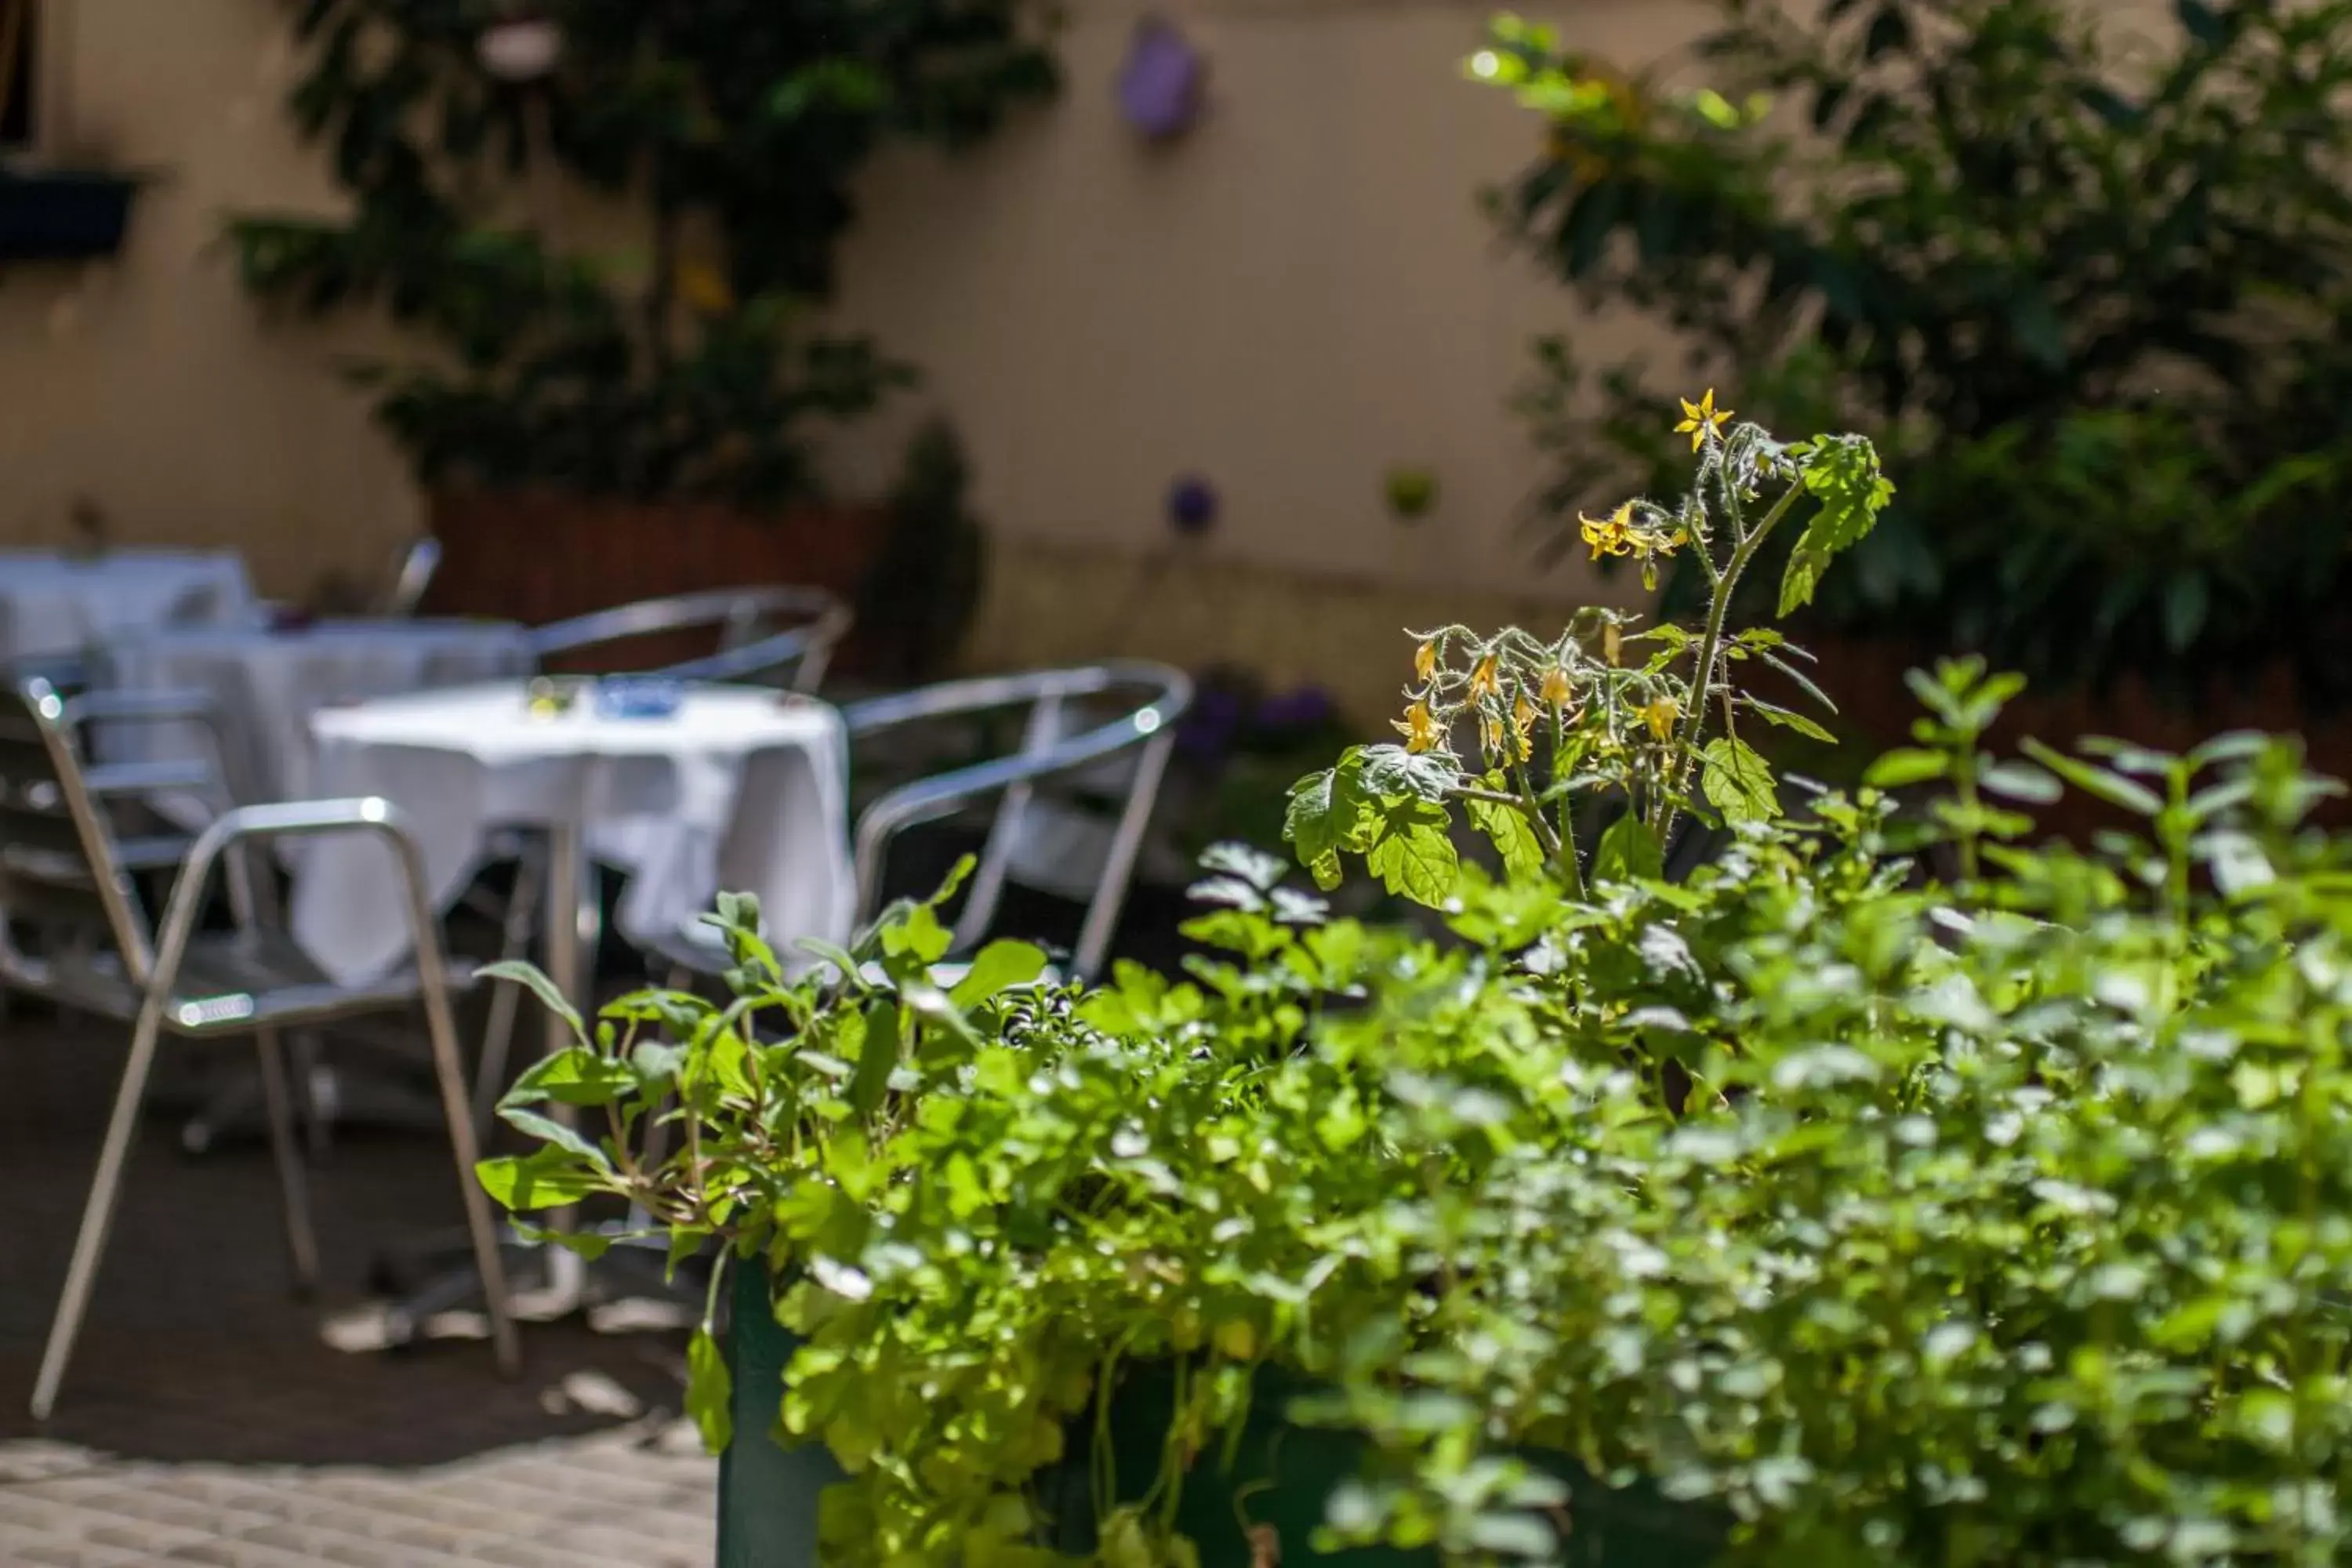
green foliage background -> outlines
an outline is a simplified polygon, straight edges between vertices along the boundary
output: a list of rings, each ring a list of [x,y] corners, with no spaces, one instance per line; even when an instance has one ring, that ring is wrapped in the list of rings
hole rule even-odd
[[[347,221],[249,212],[228,225],[246,287],[261,300],[307,314],[379,306],[433,345],[410,358],[353,367],[376,394],[379,416],[429,482],[550,486],[592,494],[702,496],[761,507],[809,493],[814,483],[804,445],[809,420],[856,416],[912,375],[869,342],[814,331],[808,312],[832,288],[835,244],[855,216],[852,178],[885,145],[913,139],[956,149],[985,138],[1018,105],[1052,93],[1058,76],[1024,0],[556,0],[521,11],[479,0],[289,0],[307,62],[289,108],[354,205]],[[635,204],[645,215],[644,247],[635,258],[580,254],[517,217],[537,183],[552,177]],[[561,63],[544,82],[505,84],[481,68],[477,40],[510,14],[543,16],[562,26]]]
[[[1544,153],[1492,195],[1497,220],[1597,310],[1633,307],[1687,336],[1700,365],[1675,379],[1738,388],[1740,412],[1779,427],[1865,429],[1905,479],[1903,495],[1819,606],[1824,626],[1934,647],[1975,649],[2050,683],[2145,674],[2177,697],[2196,697],[2211,679],[2286,661],[2321,700],[2352,692],[2352,626],[2344,609],[2352,362],[2351,8],[2338,0],[2179,0],[2164,15],[2038,0],[1831,0],[1819,9],[1723,0],[1717,26],[1665,74],[1707,84],[1695,92],[1621,78],[1561,36],[1506,17],[1473,71],[1517,92],[1549,128]],[[1553,518],[1624,489],[1657,489],[1673,458],[1671,403],[1637,366],[1588,366],[1558,339],[1546,344],[1525,405],[1559,468],[1540,509]],[[1687,572],[1674,581],[1685,605],[1702,587]]]

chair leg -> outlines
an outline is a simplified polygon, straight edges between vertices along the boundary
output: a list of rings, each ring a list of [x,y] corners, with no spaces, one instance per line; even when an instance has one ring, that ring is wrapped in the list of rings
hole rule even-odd
[[[321,1103],[322,1078],[320,1039],[317,1032],[307,1030],[296,1033],[291,1038],[291,1058],[296,1106],[305,1143],[312,1160],[324,1161],[331,1150],[333,1118],[331,1106]]]
[[[277,1030],[266,1029],[256,1032],[262,1096],[273,1157],[278,1169],[291,1267],[298,1293],[308,1295],[319,1283],[318,1248],[311,1217],[305,1165],[297,1137],[285,1055]]]
[[[152,998],[143,1006],[134,1028],[131,1048],[110,1116],[66,1279],[37,1373],[30,1408],[35,1420],[46,1420],[50,1414],[81,1324],[114,1216],[120,1188],[160,1037],[163,1002]]]
[[[446,992],[435,984],[425,987],[424,999],[435,1066],[461,1189],[467,1227],[480,1279],[486,1311],[489,1318],[495,1355],[500,1371],[511,1376],[520,1370],[520,1350],[510,1312],[511,1303],[496,1226],[487,1194],[476,1173],[478,1150],[452,1010]]]

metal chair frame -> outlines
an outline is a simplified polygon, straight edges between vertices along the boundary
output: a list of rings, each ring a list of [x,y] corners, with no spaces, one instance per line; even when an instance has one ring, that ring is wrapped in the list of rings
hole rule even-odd
[[[876,699],[844,709],[844,720],[853,740],[914,723],[1026,705],[1029,720],[1021,752],[899,785],[870,803],[856,822],[853,845],[863,921],[876,914],[889,844],[906,829],[951,815],[976,800],[1002,795],[954,932],[957,951],[970,948],[988,930],[1005,883],[1018,832],[1038,784],[1087,771],[1132,750],[1139,752],[1070,963],[1075,978],[1093,979],[1106,958],[1181,721],[1192,700],[1192,679],[1174,668],[1144,661],[1110,661],[1094,666],[961,679]],[[1125,689],[1148,691],[1149,700],[1108,722],[1070,737],[1060,734],[1065,705]]]
[[[773,585],[703,591],[638,601],[540,626],[528,633],[532,652],[539,659],[655,634],[717,626],[721,645],[715,654],[642,672],[683,680],[760,682],[789,668],[789,688],[809,693],[820,685],[835,648],[850,630],[854,618],[848,606],[823,589]],[[794,623],[782,630],[767,630],[782,622]]]
[[[402,552],[393,583],[382,605],[382,614],[393,618],[406,619],[415,617],[442,560],[443,547],[438,540],[427,534],[412,542]]]
[[[228,742],[228,719],[212,695],[197,689],[131,692],[86,689],[68,697],[60,722],[89,756],[90,727],[97,724],[163,723],[190,725],[201,740],[201,756],[182,761],[86,766],[83,778],[95,796],[177,794],[205,795],[211,817],[254,801],[255,792],[236,762],[240,753]],[[181,1144],[190,1154],[203,1154],[230,1128],[259,1107],[264,1086],[257,1073],[237,1079],[202,1103],[182,1127]],[[277,880],[249,842],[237,846],[226,868],[232,907],[241,921],[278,922]],[[292,1035],[297,1109],[310,1152],[323,1156],[329,1141],[328,1120],[317,1095],[324,1079],[319,1038],[307,1029]],[[127,871],[157,872],[182,868],[196,837],[191,834],[115,840],[119,859]]]
[[[425,1008],[444,1110],[499,1367],[511,1373],[520,1363],[492,1215],[473,1172],[477,1155],[449,994],[450,980],[415,844],[389,804],[376,797],[239,807],[223,814],[194,838],[153,941],[67,721],[68,701],[38,679],[18,689],[13,712],[0,709],[0,978],[23,989],[132,1022],[131,1046],[33,1394],[32,1415],[45,1420],[53,1409],[109,1237],[147,1084],[163,1033],[190,1037],[244,1032],[255,1036],[292,1267],[298,1288],[316,1284],[317,1250],[278,1031],[421,1000]],[[224,868],[240,929],[218,957],[232,967],[256,936],[249,887],[240,892],[235,859],[258,840],[337,833],[373,833],[392,847],[400,868],[416,958],[414,980],[352,991],[325,982],[182,991],[182,979],[197,947],[194,927],[215,868]],[[107,935],[120,973],[98,968],[88,951],[29,956],[7,938],[8,916],[54,920]]]
[[[1192,679],[1172,667],[1142,661],[1110,661],[1100,665],[954,680],[846,706],[842,714],[852,740],[923,722],[1025,707],[1029,716],[1020,752],[900,784],[873,800],[860,815],[853,834],[861,925],[877,913],[889,847],[899,834],[995,795],[1001,797],[954,931],[952,952],[966,952],[986,934],[1009,877],[1016,837],[1039,784],[1087,772],[1137,752],[1110,842],[1069,962],[1072,977],[1090,981],[1103,966],[1166,768],[1177,725],[1192,701]],[[1116,719],[1071,736],[1060,733],[1066,706],[1124,690],[1145,692],[1145,700]],[[716,973],[726,965],[720,954],[683,940],[664,948],[675,973]]]

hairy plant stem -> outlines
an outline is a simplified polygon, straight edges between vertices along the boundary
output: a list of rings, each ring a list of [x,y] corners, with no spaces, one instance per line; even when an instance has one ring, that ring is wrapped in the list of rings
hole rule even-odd
[[[1450,786],[1450,793],[1457,798],[1481,801],[1492,804],[1523,806],[1525,803],[1519,794],[1491,789],[1477,785],[1456,784]]]
[[[1532,824],[1539,841],[1549,857],[1557,857],[1560,852],[1561,841],[1546,818],[1531,781],[1525,758],[1514,762],[1513,771],[1517,785],[1517,801],[1519,808]]]
[[[1706,626],[1679,732],[1676,754],[1669,764],[1671,772],[1652,806],[1658,816],[1654,827],[1662,845],[1673,829],[1676,801],[1685,791],[1731,603],[1739,582],[1759,550],[1785,516],[1803,489],[1801,482],[1792,482],[1753,529],[1741,538],[1719,576],[1715,579]]]

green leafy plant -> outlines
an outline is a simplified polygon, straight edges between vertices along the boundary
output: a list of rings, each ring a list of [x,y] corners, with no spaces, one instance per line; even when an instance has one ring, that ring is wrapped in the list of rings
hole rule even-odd
[[[946,899],[904,903],[792,981],[741,898],[716,913],[737,963],[720,1000],[657,991],[623,999],[515,1086],[501,1112],[538,1146],[482,1166],[489,1190],[519,1213],[617,1197],[650,1215],[677,1256],[723,1243],[722,1267],[761,1269],[794,1342],[766,1434],[732,1431],[728,1366],[709,1324],[694,1340],[688,1400],[710,1441],[822,1441],[847,1471],[817,1521],[827,1563],[1197,1568],[1210,1536],[1256,1565],[1297,1549],[1383,1542],[1463,1565],[1603,1560],[1629,1490],[1685,1511],[1695,1560],[1952,1568],[2333,1563],[2352,1550],[2352,847],[2309,824],[2323,795],[2291,741],[2231,734],[2181,757],[2102,741],[2001,760],[1984,742],[2017,679],[1956,660],[1916,680],[1927,714],[1853,793],[1759,783],[1716,751],[1751,697],[1707,667],[1744,644],[1714,616],[1678,642],[1601,620],[1582,641],[1445,632],[1423,642],[1405,746],[1354,752],[1293,795],[1298,854],[1327,883],[1354,854],[1440,912],[1436,935],[1338,921],[1269,854],[1227,846],[1210,856],[1183,976],[1124,966],[1097,989],[1051,983],[1037,948],[997,942],[950,972]],[[1672,510],[1638,502],[1590,524],[1603,549],[1712,549],[1726,603],[1740,556],[1804,495],[1819,501],[1796,555],[1834,550],[1883,493],[1859,441],[1780,447],[1701,399],[1689,419],[1707,493]],[[1312,1542],[1276,1526],[1300,1468],[1254,1463],[1241,1437],[1272,1419],[1349,1473],[1309,1500]],[[1683,814],[1720,818],[1726,847],[1679,880],[1606,836]],[[2029,848],[2028,808],[2074,788],[2132,823],[2087,848]],[[1591,765],[1618,814],[1589,853],[1552,809]],[[1492,860],[1418,847],[1457,806],[1494,841]],[[1552,710],[1548,783],[1517,741],[1521,697]],[[1644,716],[1677,690],[1723,731]],[[1117,1440],[1124,1411],[1162,1410],[1139,1455]],[[1481,773],[1450,751],[1448,719],[1480,731]]]
[[[1696,483],[1677,506],[1634,499],[1580,526],[1594,558],[1632,557],[1653,577],[1662,561],[1682,561],[1709,586],[1703,626],[1695,631],[1668,622],[1640,630],[1626,614],[1591,609],[1559,637],[1543,639],[1515,628],[1490,637],[1456,625],[1422,635],[1403,720],[1404,743],[1350,748],[1333,768],[1303,780],[1294,788],[1285,832],[1325,888],[1338,885],[1343,853],[1360,855],[1390,889],[1434,906],[1449,893],[1458,863],[1450,809],[1457,803],[1517,874],[1554,863],[1575,889],[1588,870],[1656,873],[1679,814],[1692,812],[1722,823],[1770,819],[1780,812],[1773,770],[1739,728],[1778,726],[1828,741],[1817,721],[1742,688],[1734,670],[1746,662],[1772,668],[1826,708],[1829,704],[1800,668],[1804,654],[1770,628],[1732,629],[1728,618],[1753,566],[1801,504],[1808,513],[1779,577],[1778,607],[1783,616],[1811,601],[1828,562],[1865,537],[1894,491],[1867,440],[1830,435],[1786,445],[1753,423],[1734,426],[1711,392],[1684,403],[1679,426],[1698,459]],[[1588,805],[1618,812],[1587,855],[1576,847],[1577,814]],[[1454,745],[1460,730],[1475,731],[1475,751],[1466,758]]]
[[[254,212],[228,225],[245,286],[260,300],[310,314],[376,306],[434,342],[434,353],[354,367],[387,426],[430,483],[554,487],[586,494],[704,497],[758,507],[803,497],[814,487],[804,446],[809,421],[863,414],[911,374],[865,339],[824,334],[809,318],[832,287],[835,243],[854,216],[850,182],[877,151],[905,138],[962,147],[989,134],[1016,105],[1052,91],[1056,69],[1026,28],[1024,0],[835,0],[782,8],[751,0],[568,0],[529,11],[561,28],[561,57],[543,80],[501,81],[478,58],[483,37],[522,13],[465,0],[303,0],[295,25],[310,54],[289,103],[299,131],[327,150],[353,212],[343,221]],[[635,259],[566,251],[543,211],[516,221],[551,179],[640,205],[645,252]]]
[[[2338,177],[2352,126],[2333,106],[2352,74],[2352,6],[2251,0],[2179,0],[2169,15],[2122,16],[2049,0],[1839,0],[1808,12],[1731,1],[1693,53],[1707,87],[1688,92],[1620,75],[1549,29],[1507,16],[1470,68],[1543,117],[1544,151],[1492,198],[1497,220],[1599,309],[1633,308],[1669,328],[1769,423],[1868,429],[1906,478],[1904,495],[1821,605],[1820,619],[1843,631],[1981,650],[2042,680],[2105,679],[2127,669],[2192,698],[2221,669],[2286,660],[2321,697],[2350,689],[2339,601],[2347,542],[2347,375],[2342,325],[2352,308],[2352,205]],[[1538,508],[1567,547],[1566,510],[1599,492],[1654,483],[1674,459],[1659,437],[1662,399],[1635,365],[1605,369],[1594,387],[1559,340],[1548,341],[1525,405],[1559,470]],[[1685,605],[1705,595],[1704,579],[1686,569],[1669,585]]]

